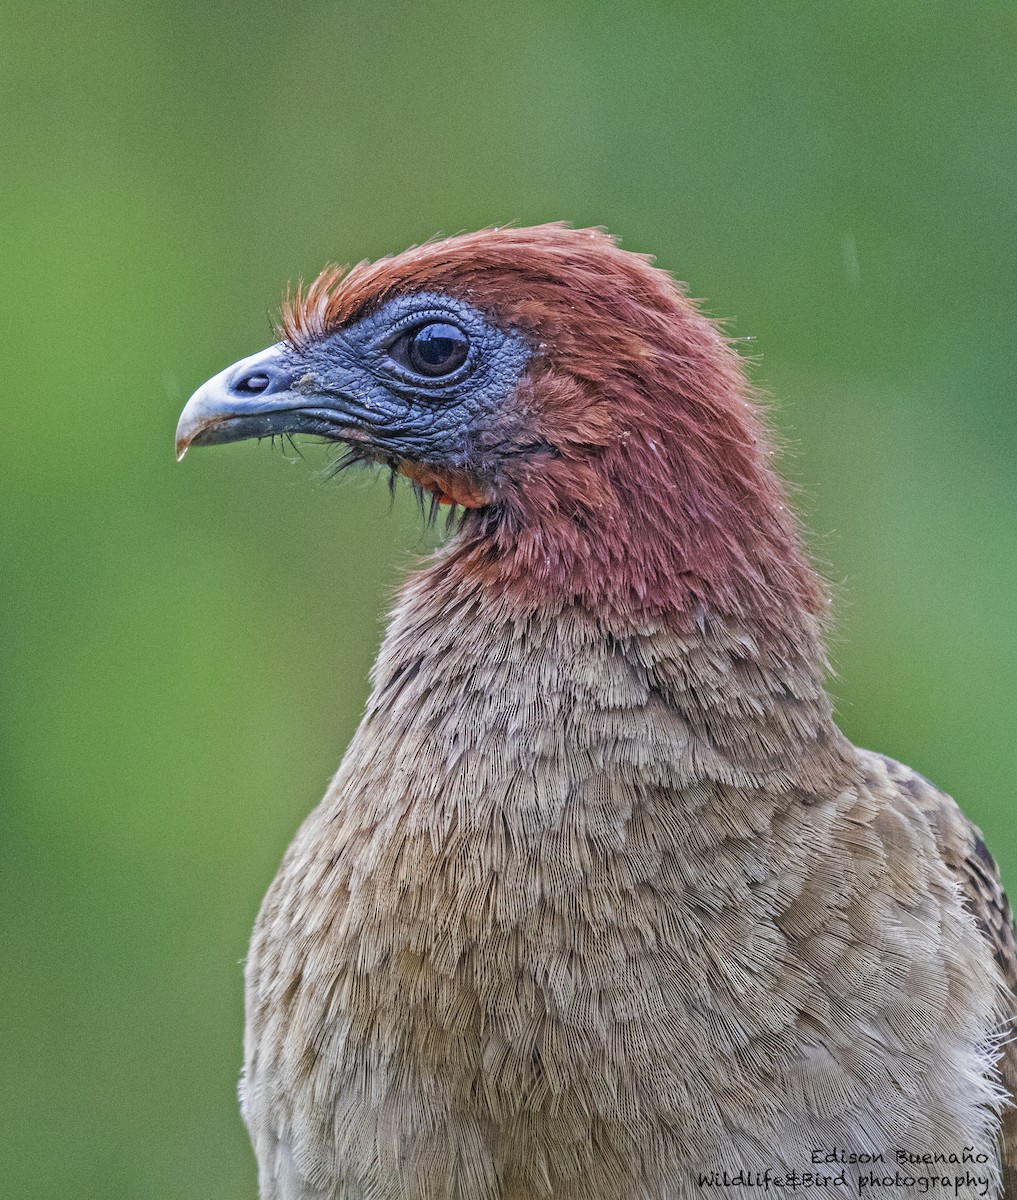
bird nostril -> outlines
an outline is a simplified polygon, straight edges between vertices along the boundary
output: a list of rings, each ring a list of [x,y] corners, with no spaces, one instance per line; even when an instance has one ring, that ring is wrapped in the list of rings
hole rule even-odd
[[[263,373],[254,373],[237,379],[233,386],[233,392],[240,394],[256,395],[266,391],[270,385],[270,379],[268,375]]]

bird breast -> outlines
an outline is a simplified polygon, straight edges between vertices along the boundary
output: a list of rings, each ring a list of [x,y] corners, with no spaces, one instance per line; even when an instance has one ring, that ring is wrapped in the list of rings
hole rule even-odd
[[[367,713],[323,802],[301,828],[262,907],[248,960],[248,1027],[243,1102],[260,1160],[307,1180],[345,1180],[351,1196],[541,1196],[623,1198],[689,1164],[800,1158],[820,1128],[846,1146],[870,1147],[863,1114],[877,1110],[885,1138],[922,1140],[913,1088],[957,1093],[956,1071],[970,1081],[969,1098],[938,1101],[958,1114],[927,1113],[930,1128],[958,1127],[958,1136],[991,1138],[991,1085],[978,1086],[992,1006],[956,966],[970,932],[953,891],[902,875],[893,854],[920,861],[929,831],[880,833],[874,792],[853,758],[850,777],[820,788],[805,766],[762,773],[752,745],[725,743],[723,714],[705,727],[701,697],[736,676],[747,711],[766,712],[774,762],[788,729],[817,731],[829,715],[807,674],[774,686],[729,629],[698,640],[695,664],[671,631],[653,627],[611,638],[577,612],[523,618],[475,596],[433,610],[413,595],[396,612],[378,663]],[[902,991],[927,998],[923,1012],[894,1023],[885,1013]],[[925,930],[945,923],[957,942],[942,959]]]

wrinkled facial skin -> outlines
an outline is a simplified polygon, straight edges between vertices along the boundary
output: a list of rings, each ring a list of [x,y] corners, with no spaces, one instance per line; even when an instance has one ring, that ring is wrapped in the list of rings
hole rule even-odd
[[[425,294],[391,301],[378,312],[295,355],[295,365],[310,372],[315,382],[309,385],[317,396],[335,395],[379,450],[420,462],[451,468],[474,467],[480,436],[491,433],[531,354],[519,335],[501,331],[467,305],[445,297]],[[413,329],[432,321],[456,325],[467,335],[470,345],[466,361],[449,375],[428,379],[395,360],[389,352]]]
[[[455,298],[429,292],[392,298],[377,311],[328,336],[300,345],[280,344],[226,369],[196,392],[182,414],[177,435],[180,454],[191,445],[211,444],[281,433],[307,433],[354,445],[365,456],[388,462],[489,476],[507,418],[507,405],[532,354],[520,334],[498,328],[476,309]],[[433,322],[456,327],[468,338],[469,348],[464,361],[448,373],[428,377],[408,365],[405,346],[414,331]]]

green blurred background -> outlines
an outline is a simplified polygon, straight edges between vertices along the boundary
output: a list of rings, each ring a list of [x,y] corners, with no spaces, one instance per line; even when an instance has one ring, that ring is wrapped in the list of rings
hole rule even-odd
[[[0,478],[3,601],[2,996],[0,1003],[0,1194],[14,1198],[254,1197],[256,1173],[234,1101],[242,1023],[240,962],[258,902],[296,825],[321,794],[358,719],[386,605],[400,576],[428,544],[412,505],[367,476],[328,482],[316,447],[303,465],[253,443],[172,459],[174,422],[190,391],[222,366],[265,345],[285,281],[313,275],[326,260],[381,255],[432,235],[512,220],[601,223],[687,281],[755,357],[755,378],[769,390],[816,550],[839,593],[833,690],[848,734],[919,767],[962,800],[1017,886],[1017,841],[1008,818],[1017,770],[1013,693],[1017,681],[1014,386],[1017,24],[1013,2],[698,3],[334,4],[0,4],[1,357],[7,450]]]

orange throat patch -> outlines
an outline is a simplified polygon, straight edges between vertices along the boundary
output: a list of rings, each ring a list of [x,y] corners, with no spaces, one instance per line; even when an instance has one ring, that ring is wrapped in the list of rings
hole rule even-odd
[[[424,490],[436,496],[440,505],[458,505],[468,508],[482,508],[490,502],[490,496],[474,477],[465,472],[440,471],[412,462],[402,462],[397,469],[402,474]]]

